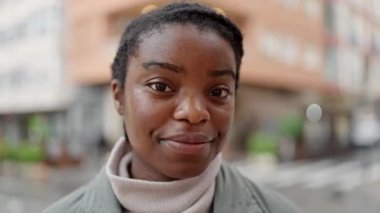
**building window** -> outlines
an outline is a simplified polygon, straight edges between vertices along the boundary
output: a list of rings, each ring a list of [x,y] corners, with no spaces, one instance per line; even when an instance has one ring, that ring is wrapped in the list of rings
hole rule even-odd
[[[273,33],[266,31],[264,31],[260,33],[258,43],[260,50],[268,57],[272,58],[276,58],[277,57],[276,54],[278,54],[279,48],[279,43],[277,38]]]
[[[335,11],[337,10],[335,4],[333,3],[329,3],[325,5],[325,11],[324,9],[325,16],[324,21],[325,19],[325,25],[327,29],[330,33],[335,33],[336,28],[337,24],[336,15],[337,12]]]
[[[373,12],[372,10],[374,16],[378,19],[380,18],[380,1],[378,0],[372,0],[372,8]]]
[[[299,54],[300,50],[299,49],[299,45],[296,39],[292,37],[288,36],[287,37],[283,36],[281,41],[282,47],[281,46],[282,51],[281,52],[282,54],[281,58],[283,62],[284,62],[288,65],[293,65],[297,63],[299,59]]]
[[[300,53],[300,46],[298,40],[294,37],[288,35],[277,33],[272,32],[267,30],[263,30],[259,35],[258,44],[259,48],[263,53],[266,56],[272,59],[286,64],[290,66],[299,63]]]
[[[340,36],[338,37],[343,38],[347,39],[348,37],[349,30],[349,26],[347,25],[350,21],[351,17],[350,16],[349,11],[345,5],[339,4],[335,4],[335,8],[336,12],[335,16],[334,16],[330,18],[335,19],[335,23],[337,24],[333,27],[336,27],[336,33]]]
[[[300,4],[300,0],[282,0],[282,3],[288,8],[293,9],[299,6]]]
[[[338,69],[337,58],[337,52],[336,48],[332,47],[327,47],[325,53],[325,71],[324,75],[326,80],[329,81],[336,82],[338,79],[337,73]]]
[[[303,64],[306,69],[315,71],[318,70],[318,69],[321,64],[321,56],[320,52],[315,46],[309,45],[304,48],[303,55],[302,60],[303,58]]]
[[[345,89],[352,91],[358,91],[362,88],[363,84],[364,76],[364,70],[365,66],[363,57],[360,53],[349,48],[340,48],[338,55],[338,78],[340,86]]]
[[[321,10],[321,1],[319,0],[303,0],[303,6],[305,11],[308,16],[313,17],[315,18],[320,17],[322,11]]]
[[[375,54],[380,54],[380,30],[376,30],[378,31],[374,32],[374,39],[373,37],[374,48]]]
[[[370,60],[368,79],[368,88],[369,96],[373,98],[380,98],[380,93],[379,95],[380,88],[380,84],[378,83],[378,79],[380,79],[380,61],[379,61],[374,58],[372,58],[371,62]]]

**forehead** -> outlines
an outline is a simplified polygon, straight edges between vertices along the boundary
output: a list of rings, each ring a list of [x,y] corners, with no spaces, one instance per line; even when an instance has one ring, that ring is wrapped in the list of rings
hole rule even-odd
[[[196,54],[203,57],[209,58],[218,59],[220,63],[226,63],[226,66],[234,66],[235,62],[233,49],[228,42],[214,31],[210,29],[202,29],[192,24],[169,24],[157,30],[155,30],[141,37],[140,43],[136,52],[139,57],[145,58],[165,59],[170,58],[177,61],[185,57],[189,58],[191,55]]]
[[[214,29],[207,27],[201,27],[191,23],[168,23],[150,30],[142,34],[141,38],[142,42],[148,42],[152,40],[156,40],[158,39],[161,41],[176,39],[187,39],[200,36],[204,39],[222,40],[226,43],[229,43],[223,39]]]

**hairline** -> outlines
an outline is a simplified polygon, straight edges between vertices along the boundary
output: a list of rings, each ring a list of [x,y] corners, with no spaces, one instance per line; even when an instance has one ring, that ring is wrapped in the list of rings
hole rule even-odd
[[[226,42],[227,42],[234,54],[235,65],[236,73],[240,73],[240,67],[238,67],[237,54],[233,47],[233,46],[230,41],[223,36],[222,33],[218,32],[218,30],[214,29],[210,26],[204,25],[206,26],[202,26],[199,24],[195,23],[191,21],[182,22],[174,20],[172,21],[168,21],[160,23],[156,26],[152,28],[147,28],[142,30],[137,36],[136,41],[131,49],[131,51],[129,55],[127,52],[126,56],[128,61],[125,62],[124,73],[125,73],[124,78],[120,83],[120,86],[125,86],[126,79],[128,74],[128,68],[131,57],[136,57],[138,53],[141,43],[146,39],[147,39],[152,36],[163,31],[168,27],[175,25],[182,26],[191,25],[201,32],[208,32],[213,33],[215,34]],[[119,46],[124,46],[126,41],[125,41]],[[238,80],[237,78],[235,84],[238,85]],[[116,77],[113,77],[113,79],[120,80]]]

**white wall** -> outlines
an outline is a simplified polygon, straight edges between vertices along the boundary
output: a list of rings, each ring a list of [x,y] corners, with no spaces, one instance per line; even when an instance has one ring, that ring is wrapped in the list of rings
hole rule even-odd
[[[62,1],[58,0],[0,0],[0,113],[34,112],[37,111],[52,110],[65,107],[69,100],[71,91],[71,87],[67,82],[64,72],[62,53],[63,15],[63,8]]]

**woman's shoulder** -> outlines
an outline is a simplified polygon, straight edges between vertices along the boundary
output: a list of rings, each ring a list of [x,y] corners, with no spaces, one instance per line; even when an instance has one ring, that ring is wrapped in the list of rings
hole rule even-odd
[[[300,212],[288,199],[271,189],[262,185],[255,183],[240,173],[240,172],[236,167],[225,162],[223,162],[220,172],[217,178],[216,189],[216,193],[215,197],[219,199],[219,201],[215,201],[215,205],[220,204],[225,209],[238,208],[243,207],[251,211],[254,209],[258,212],[269,213],[296,213]]]
[[[55,213],[74,212],[80,212],[83,202],[83,197],[86,191],[88,186],[86,185],[85,185],[76,190],[63,198],[62,198],[54,203],[42,212],[45,213]]]
[[[121,212],[120,206],[116,198],[113,193],[112,188],[108,180],[104,168],[100,172],[92,181],[76,190],[53,204],[42,213],[60,213],[89,212],[93,213],[110,212]]]

